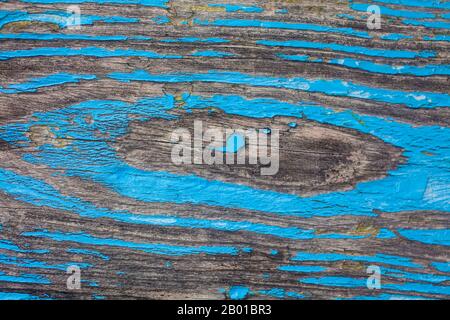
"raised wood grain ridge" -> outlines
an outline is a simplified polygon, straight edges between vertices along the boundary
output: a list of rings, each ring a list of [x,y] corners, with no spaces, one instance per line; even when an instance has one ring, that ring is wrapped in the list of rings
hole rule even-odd
[[[0,0],[0,299],[426,299],[450,298],[450,195],[449,2],[434,0],[378,0],[374,1],[302,0],[267,1],[115,0]],[[172,132],[180,127],[192,132],[195,120],[207,127],[280,130],[279,170],[274,176],[260,176],[261,165],[176,165],[171,162]],[[378,30],[368,30],[366,9],[371,3],[381,7],[382,27]],[[81,290],[68,290],[66,269],[73,264],[81,268]],[[67,28],[68,6],[76,4],[81,10],[80,29]],[[381,268],[381,289],[367,289],[368,266]]]

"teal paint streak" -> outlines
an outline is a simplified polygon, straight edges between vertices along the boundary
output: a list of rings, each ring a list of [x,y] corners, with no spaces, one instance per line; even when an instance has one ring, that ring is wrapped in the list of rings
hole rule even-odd
[[[32,250],[26,249],[22,249],[10,241],[2,239],[1,241],[0,239],[0,249],[2,250],[11,251],[19,253],[31,253],[42,254],[49,253],[49,251],[45,249]],[[0,181],[1,183],[1,179]]]
[[[191,54],[191,56],[200,57],[205,57],[224,58],[234,56],[236,56],[235,55],[231,53],[218,51],[210,50],[206,50],[204,51],[197,51]]]
[[[226,12],[232,13],[236,12],[253,13],[260,13],[264,11],[262,8],[254,6],[249,6],[237,4],[208,4],[209,8],[210,7],[224,8]]]
[[[349,58],[343,58],[339,59],[333,59],[326,62],[326,64],[343,66],[349,68],[362,70],[374,73],[391,74],[395,75],[400,74],[418,76],[447,75],[450,75],[450,65],[427,65],[423,66],[403,65],[394,65],[380,64],[369,61]],[[316,63],[316,61],[310,60],[308,56],[302,55],[295,55],[277,54],[278,57],[287,60],[303,62],[309,62]]]
[[[43,231],[35,231],[33,232],[26,232],[22,234],[22,236],[44,238],[62,242],[72,242],[91,245],[101,246],[118,247],[141,251],[152,254],[175,256],[206,254],[219,255],[238,255],[240,250],[233,247],[219,246],[201,246],[195,247],[170,245],[157,243],[139,243],[111,238],[101,238],[82,233],[67,233]]]
[[[39,89],[45,87],[61,85],[71,83],[78,83],[82,80],[92,80],[96,79],[96,75],[87,75],[89,74],[79,75],[67,73],[59,73],[51,75],[37,78],[33,78],[28,81],[23,83],[11,84],[4,88],[5,87],[0,86],[0,93],[8,94],[12,94],[26,92],[35,92]]]
[[[428,274],[416,273],[406,272],[402,270],[392,269],[383,267],[382,269],[381,267],[381,273],[383,276],[401,279],[407,279],[421,282],[419,281],[434,283],[442,283],[440,282],[450,281],[450,277],[446,276],[436,275],[432,274]]]
[[[20,58],[37,57],[41,56],[45,57],[62,56],[88,56],[101,58],[114,57],[143,57],[153,59],[182,59],[183,56],[167,54],[169,55],[160,54],[150,51],[126,49],[108,49],[96,47],[74,48],[52,47],[44,47],[42,48],[38,48],[10,51],[0,51],[0,61],[16,58]]]
[[[439,29],[450,29],[450,23],[441,21],[422,21],[410,19],[407,19],[402,21],[403,24],[415,26],[422,26],[426,28]]]
[[[383,229],[380,230],[378,236],[377,234],[377,238],[382,239],[389,239],[396,238],[396,237],[395,233],[394,233],[388,229],[383,228]]]
[[[232,300],[240,300],[244,299],[250,294],[250,290],[248,287],[242,286],[234,286],[230,288],[229,293],[229,298]]]
[[[0,254],[0,264],[10,265],[14,265],[20,267],[27,268],[48,269],[66,271],[67,268],[72,265],[76,265],[83,269],[91,267],[92,265],[87,263],[73,262],[66,263],[64,264],[50,265],[44,262],[30,259],[22,258],[15,257],[2,254]]]
[[[382,254],[376,254],[372,256],[361,256],[344,254],[332,253],[319,253],[299,252],[290,260],[295,261],[320,261],[325,262],[348,261],[354,261],[370,263],[377,263],[398,266],[414,268],[424,268],[419,264],[412,262],[410,258],[405,257]]]
[[[382,282],[381,285],[383,290],[404,291],[410,292],[427,293],[435,294],[450,295],[450,286],[438,286],[430,284],[422,283],[415,283],[405,282],[401,284],[395,284]],[[299,279],[299,282],[308,284],[312,284],[333,287],[358,288],[366,287],[366,283],[367,279],[362,279],[346,277],[341,277],[325,276],[327,277],[315,278],[309,278]]]
[[[101,258],[102,260],[109,261],[110,259],[110,257],[101,253],[101,252],[95,250],[81,249],[74,248],[70,248],[65,252],[78,254],[92,256]]]
[[[438,270],[442,272],[450,273],[450,263],[449,261],[447,262],[432,262],[431,265]]]
[[[14,22],[32,21],[44,23],[50,23],[58,25],[61,28],[65,28],[71,25],[71,21],[69,18],[73,16],[71,13],[63,11],[47,11],[43,13],[29,13],[25,11],[10,11],[0,10],[0,29],[2,29],[6,24]],[[116,16],[112,16],[80,15],[80,19],[79,23],[82,25],[91,25],[97,22],[112,23],[135,23],[139,22],[139,19]]]
[[[390,41],[397,41],[405,39],[413,39],[413,37],[411,36],[400,34],[388,34],[380,37],[380,39]]]
[[[244,85],[290,89],[309,92],[317,92],[332,96],[341,96],[397,104],[402,104],[412,108],[423,108],[446,107],[450,107],[450,97],[448,94],[427,92],[407,92],[389,89],[371,87],[342,80],[327,80],[317,79],[313,80],[302,78],[283,78],[256,76],[235,72],[229,72],[211,71],[207,73],[192,74],[184,73],[162,74],[152,74],[143,70],[139,70],[131,73],[113,72],[108,77],[123,82],[136,81],[179,83],[196,81],[235,84],[240,84]]]
[[[288,265],[284,266],[279,266],[277,269],[280,271],[295,272],[302,273],[306,273],[323,272],[327,270],[327,268],[320,266],[299,265],[298,265]]]
[[[128,5],[139,5],[153,7],[164,8],[168,8],[167,4],[168,4],[169,0],[20,0],[20,1],[28,3],[52,4],[56,3],[71,4],[93,3],[100,4]]]
[[[399,229],[398,231],[400,235],[410,240],[421,242],[426,244],[439,245],[450,246],[450,229],[437,229],[431,230],[409,229]]]
[[[18,175],[11,171],[0,169],[0,189],[4,190],[17,199],[39,206],[45,206],[57,209],[70,211],[78,214],[83,217],[96,218],[109,218],[114,220],[128,223],[170,227],[177,227],[206,229],[210,229],[229,232],[234,232],[243,231],[289,239],[300,240],[305,240],[317,238],[336,238],[351,239],[360,238],[349,235],[344,235],[326,234],[316,235],[314,230],[305,230],[294,227],[282,227],[244,221],[216,220],[189,218],[185,218],[167,215],[163,216],[154,216],[134,214],[126,211],[112,211],[102,208],[98,208],[91,204],[76,198],[61,195],[58,191],[44,182],[28,177]]]
[[[382,17],[384,15],[397,17],[417,19],[432,19],[436,18],[436,14],[426,12],[418,11],[414,11],[400,10],[394,9],[384,6],[379,6]],[[353,3],[349,5],[351,9],[356,11],[363,12],[367,12],[367,8],[374,4]]]
[[[361,38],[372,38],[366,31],[358,31],[351,28],[339,28],[320,25],[299,23],[292,23],[279,21],[259,20],[231,19],[219,19],[212,21],[202,20],[195,18],[194,23],[201,26],[209,26],[232,27],[254,28],[275,29],[300,30],[330,33],[334,33],[358,37]]]
[[[5,274],[5,273],[0,271],[0,282],[12,282],[17,283],[38,284],[51,284],[50,280],[43,276],[34,274],[21,274],[17,276],[13,276]]]
[[[423,8],[444,9],[450,9],[450,2],[438,0],[374,0],[375,2],[379,2],[389,4],[408,6],[415,7]]]
[[[289,298],[296,299],[303,299],[306,297],[305,296],[299,293],[291,291],[286,291],[285,289],[279,288],[271,288],[273,289],[266,290],[262,290],[258,291],[259,294],[273,297],[281,299]]]
[[[40,297],[25,293],[5,292],[0,292],[0,300],[4,301],[7,300],[12,300],[16,301],[17,300],[41,300],[41,298]]]
[[[327,43],[306,41],[294,40],[279,41],[275,40],[258,40],[256,43],[260,45],[275,47],[287,47],[311,49],[327,50],[350,53],[359,55],[363,55],[375,57],[396,58],[408,59],[421,58],[429,58],[436,57],[436,53],[433,51],[422,51],[418,52],[405,50],[393,50],[387,49],[369,48],[361,46],[352,46],[335,43]]]
[[[177,38],[155,39],[149,37],[136,35],[137,36],[113,35],[100,35],[78,34],[68,34],[34,33],[18,33],[16,34],[0,34],[0,39],[7,40],[29,40],[44,41],[65,40],[69,41],[73,40],[94,41],[151,41],[165,43],[194,43],[219,44],[232,42],[232,41],[220,38],[205,38],[189,37]]]

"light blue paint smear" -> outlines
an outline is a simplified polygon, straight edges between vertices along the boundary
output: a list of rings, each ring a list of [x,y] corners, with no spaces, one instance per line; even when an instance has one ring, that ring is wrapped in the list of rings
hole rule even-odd
[[[15,300],[13,301],[22,300],[40,300],[43,298],[29,294],[25,293],[5,292],[0,292],[0,300],[4,300],[2,301],[9,300]]]
[[[34,33],[18,33],[16,34],[0,34],[0,39],[7,40],[36,40],[43,41],[66,40],[100,41],[134,41],[132,40],[141,41],[152,41],[166,43],[212,43],[216,44],[223,43],[228,43],[232,41],[220,38],[206,38],[188,37],[178,38],[156,39],[144,36],[134,35],[136,36],[114,35],[100,35],[78,34],[68,34]]]
[[[60,137],[73,136],[73,145],[62,149],[43,145],[38,152],[24,156],[24,160],[32,163],[45,164],[56,169],[64,169],[66,174],[92,180],[107,186],[122,195],[143,201],[205,204],[217,206],[247,209],[296,216],[374,215],[373,210],[392,212],[415,210],[427,210],[450,211],[450,203],[441,197],[434,199],[431,195],[423,199],[431,177],[437,177],[449,182],[449,154],[450,136],[449,129],[435,126],[429,127],[419,127],[371,116],[361,116],[357,120],[352,112],[335,112],[319,106],[294,105],[270,99],[247,100],[237,96],[216,96],[205,98],[192,95],[186,100],[187,108],[204,108],[217,107],[230,114],[260,118],[278,115],[304,117],[313,120],[354,129],[373,135],[387,142],[405,149],[404,156],[409,160],[382,180],[359,183],[354,190],[324,194],[303,198],[297,196],[258,189],[191,176],[180,176],[164,172],[149,172],[130,167],[117,158],[114,150],[107,142],[126,134],[130,117],[119,110],[125,110],[129,113],[147,119],[161,116],[175,105],[173,97],[169,96],[141,101],[134,105],[115,101],[90,101],[58,111],[33,115],[38,119],[27,124],[11,124],[0,130],[0,138],[15,144],[27,143],[26,131],[33,125],[44,125],[61,128],[54,134]],[[1,187],[5,192],[30,202],[30,194],[40,194],[31,200],[37,205],[56,206],[64,210],[74,210],[80,214],[101,217],[110,217],[109,213],[72,198],[62,197],[38,181],[18,177],[10,172],[2,172],[5,182]],[[92,135],[95,130],[111,134],[108,141],[102,141]],[[84,120],[88,114],[94,119],[93,124],[89,125]],[[197,221],[174,220],[178,223],[196,224]],[[292,230],[295,237],[304,236],[304,233]],[[113,218],[130,219],[127,215],[121,217],[115,213]],[[425,156],[422,151],[432,152],[435,156]],[[45,196],[40,195],[41,190],[47,190]],[[142,221],[142,217],[135,217],[143,223],[155,223]],[[201,192],[186,192],[186,190],[201,190]],[[239,227],[229,223],[230,228]],[[17,182],[18,178],[26,180]],[[248,229],[257,227],[250,225]]]
[[[34,274],[22,274],[18,276],[12,276],[0,271],[0,282],[13,282],[18,283],[39,284],[51,284],[50,280],[43,276]]]
[[[289,298],[296,299],[301,299],[305,298],[305,296],[296,292],[288,291],[287,291],[282,288],[271,288],[273,289],[265,290],[259,290],[258,292],[260,295],[264,295],[273,297],[281,299]]]
[[[10,11],[0,10],[0,29],[4,27],[7,24],[12,22],[33,21],[44,23],[50,23],[58,25],[61,28],[65,28],[71,25],[73,19],[68,19],[72,17],[71,13],[64,11],[47,11],[43,13],[29,13],[25,11]],[[80,19],[79,23],[82,25],[91,25],[96,22],[113,23],[135,23],[139,22],[139,19],[116,16],[112,16],[80,15]]]
[[[0,242],[0,249],[3,250],[11,251],[21,253],[31,253],[42,254],[49,253],[49,251],[45,249],[30,250],[28,249],[22,249],[10,241],[9,240],[1,239]]]
[[[417,26],[422,26],[426,28],[441,29],[450,29],[450,23],[441,21],[423,21],[410,19],[406,19],[402,21],[403,24]]]
[[[445,13],[441,14],[441,17],[445,19],[450,19],[450,12]]]
[[[284,266],[280,266],[277,268],[279,271],[296,272],[301,273],[305,273],[322,272],[327,270],[327,268],[320,266],[299,265],[298,265],[288,265]]]
[[[450,9],[450,2],[446,1],[436,0],[372,0],[375,2],[379,2],[389,4],[408,6],[415,7],[425,8],[442,9]]]
[[[50,265],[44,262],[30,259],[22,258],[15,257],[2,254],[0,254],[0,264],[10,265],[14,265],[20,267],[28,268],[47,269],[60,270],[65,271],[70,266],[75,264],[83,269],[91,267],[92,265],[87,263],[73,262],[62,264],[54,265]]]
[[[434,283],[439,283],[447,281],[450,281],[450,277],[446,276],[430,274],[413,273],[395,269],[385,268],[384,267],[379,269],[381,269],[381,274],[387,277],[397,278],[402,279],[408,279],[412,280],[419,281]]]
[[[404,18],[421,19],[432,19],[436,18],[436,14],[426,12],[416,11],[399,10],[390,8],[385,6],[379,6],[381,11],[381,15],[393,16],[398,17]],[[367,8],[374,4],[353,3],[349,5],[351,9],[356,11],[363,12],[367,12]]]
[[[81,249],[74,248],[70,248],[65,252],[78,254],[92,256],[101,258],[102,260],[109,261],[110,259],[110,257],[101,253],[101,252],[95,250]]]
[[[254,6],[249,6],[237,4],[208,4],[209,7],[215,7],[224,8],[226,12],[232,13],[235,12],[254,13],[260,13],[264,11],[262,8]]]
[[[412,108],[423,108],[446,107],[450,107],[450,97],[448,94],[427,92],[406,92],[397,90],[378,88],[357,84],[342,80],[330,80],[298,78],[282,78],[258,76],[250,75],[237,72],[231,72],[211,71],[207,73],[192,74],[186,73],[160,74],[152,74],[142,70],[129,73],[124,73],[116,72],[109,74],[109,77],[116,80],[125,82],[134,81],[179,83],[188,82],[209,82],[235,84],[290,89],[309,92],[317,92],[332,96],[343,96],[367,100],[371,100],[394,104],[403,104]]]
[[[315,278],[307,278],[299,279],[299,282],[308,284],[312,284],[333,287],[358,288],[367,288],[367,278],[362,279],[346,277],[326,276],[327,277]],[[404,291],[413,292],[446,295],[450,295],[450,286],[438,286],[430,284],[422,283],[415,283],[405,282],[401,284],[397,284],[387,283],[385,281],[381,283],[383,290]]]
[[[328,234],[315,235],[314,229],[306,230],[293,227],[282,227],[244,221],[216,220],[176,217],[178,216],[154,216],[134,214],[126,211],[110,211],[104,208],[98,208],[89,203],[76,198],[61,195],[58,191],[44,182],[29,177],[18,175],[13,172],[0,168],[0,189],[6,190],[11,195],[21,200],[37,206],[45,206],[57,209],[70,211],[79,214],[83,217],[96,218],[108,218],[127,223],[151,225],[169,227],[175,227],[211,229],[229,232],[245,231],[254,233],[274,236],[282,238],[300,240],[307,240],[317,238],[329,238],[358,239],[363,237],[357,237],[350,235],[342,235]]]
[[[78,83],[82,80],[92,80],[96,79],[96,75],[92,75],[84,74],[80,75],[67,73],[60,73],[51,75],[37,78],[33,78],[26,82],[22,83],[12,84],[5,87],[0,86],[0,93],[9,94],[13,94],[25,92],[36,92],[40,88],[52,86],[56,86],[71,83]]]
[[[427,58],[436,57],[436,53],[432,51],[423,51],[417,52],[405,50],[396,50],[371,48],[360,46],[351,46],[334,43],[328,43],[294,40],[279,41],[275,40],[259,40],[255,43],[266,46],[304,48],[310,49],[327,50],[343,52],[376,57],[395,58],[409,59],[420,58]]]
[[[335,33],[364,38],[372,38],[366,31],[358,31],[351,28],[342,28],[311,24],[297,23],[293,23],[280,21],[258,20],[232,19],[219,19],[211,21],[195,18],[194,23],[201,26],[210,26],[233,27],[247,27],[273,29],[277,29],[298,30],[331,33]]]
[[[127,5],[138,5],[163,8],[168,8],[167,4],[170,0],[20,0],[20,1],[28,3],[52,4],[56,3],[75,4],[89,3],[104,4]]]
[[[339,18],[342,18],[350,20],[355,20],[355,17],[353,15],[349,14],[339,14],[335,15]]]
[[[395,233],[394,233],[388,229],[384,228],[382,228],[381,230],[380,228],[379,235],[378,233],[377,238],[382,239],[389,239],[396,238],[396,237]]]
[[[245,137],[240,134],[236,133],[234,133],[228,137],[226,141],[226,145],[222,147],[215,148],[214,150],[219,151],[223,153],[237,153],[241,148],[245,147]]]
[[[432,266],[436,269],[442,272],[450,273],[450,261],[446,262],[432,262],[431,265]]]
[[[167,39],[163,39],[159,41],[164,42],[170,43],[174,42],[193,43],[230,43],[231,41],[226,39],[220,38],[207,38],[187,37],[182,37],[184,38]]]
[[[41,47],[43,48],[38,48],[10,51],[0,51],[0,61],[16,58],[36,57],[41,56],[45,57],[60,56],[88,56],[101,58],[114,57],[143,57],[151,59],[181,59],[184,57],[177,55],[165,55],[150,51],[126,49],[108,49],[97,47],[71,48],[57,47]]]
[[[387,294],[378,294],[380,295],[368,296],[355,296],[351,298],[347,299],[338,299],[341,300],[432,300],[434,299],[417,296],[411,296]]]
[[[436,35],[432,37],[428,36],[423,36],[423,40],[428,41],[437,41],[450,42],[450,35]]]
[[[211,50],[207,50],[203,51],[197,51],[191,54],[191,56],[202,57],[208,57],[223,58],[228,57],[235,56],[234,54],[226,52]]]
[[[423,268],[423,266],[419,264],[412,262],[410,258],[398,256],[382,254],[376,254],[372,256],[361,256],[345,254],[333,253],[317,253],[303,252],[299,252],[290,260],[295,261],[320,261],[325,262],[348,261],[355,261],[371,263],[377,263],[398,266],[414,268]]]
[[[400,34],[392,33],[394,34],[387,34],[380,37],[380,39],[390,41],[397,41],[405,39],[410,39],[414,38],[411,36]]]
[[[241,300],[246,298],[250,293],[250,289],[244,286],[232,286],[229,291],[229,295],[230,299],[235,300]]]
[[[99,35],[77,34],[57,34],[29,33],[20,33],[16,34],[0,34],[0,39],[7,40],[36,40],[43,41],[66,40],[72,40],[95,41],[121,41],[132,40],[135,38],[126,36],[118,35]]]
[[[421,242],[426,244],[439,245],[450,246],[450,229],[435,229],[431,230],[413,229],[398,229],[399,234],[406,238],[410,240]]]
[[[349,58],[342,58],[338,59],[333,59],[326,62],[326,64],[344,66],[349,68],[362,70],[374,73],[401,75],[428,76],[435,75],[450,75],[450,65],[427,65],[423,66],[405,65],[394,65],[380,64],[369,61]],[[302,62],[308,62],[317,63],[313,60],[309,60],[309,56],[299,55],[300,56],[295,55],[277,54],[277,56],[283,59]]]
[[[138,243],[112,238],[102,238],[96,237],[83,233],[69,233],[40,231],[35,231],[33,232],[26,232],[22,234],[23,236],[32,237],[44,238],[62,242],[73,242],[82,244],[102,246],[119,247],[131,249],[153,254],[173,256],[196,255],[200,254],[223,255],[237,255],[240,250],[233,247],[219,246],[200,246],[196,247],[182,246],[178,246],[155,243]]]

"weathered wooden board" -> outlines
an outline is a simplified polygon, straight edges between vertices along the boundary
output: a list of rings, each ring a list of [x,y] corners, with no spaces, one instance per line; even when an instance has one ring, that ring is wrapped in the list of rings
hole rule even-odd
[[[450,142],[449,55],[450,3],[436,0],[378,0],[374,1],[302,0],[257,1],[125,0],[0,0],[0,299],[177,299],[256,299],[448,299],[450,295]],[[194,121],[202,121],[203,128],[261,129],[269,138],[279,131],[279,169],[275,175],[261,175],[262,164],[174,164],[171,160],[173,131],[184,128],[194,136]],[[368,30],[366,9],[371,3],[381,8],[381,29]],[[74,265],[81,269],[81,290],[67,287],[67,268]],[[381,287],[373,290],[367,287],[369,265],[381,268]],[[69,5],[80,9],[80,28],[67,27]]]

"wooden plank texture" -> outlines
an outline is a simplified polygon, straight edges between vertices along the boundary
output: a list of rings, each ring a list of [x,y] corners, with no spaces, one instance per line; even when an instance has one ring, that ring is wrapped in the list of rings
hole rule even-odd
[[[0,0],[0,299],[448,299],[450,295],[450,141],[449,56],[450,2],[431,0],[378,0],[374,1],[318,0],[205,1],[199,0]],[[226,155],[236,156],[236,141],[227,140],[213,149],[226,160],[224,164],[177,164],[173,162],[174,132],[184,128],[193,141],[188,150],[196,153],[196,142],[206,143],[205,137],[195,138],[195,123],[201,122],[203,135],[210,128],[253,130],[269,139],[279,136],[279,145],[271,151],[279,165],[274,175],[261,175],[267,163],[251,163],[256,154],[248,153],[243,164],[227,163]],[[381,11],[380,29],[368,29],[368,5],[377,5]],[[69,266],[80,267],[81,289],[68,286]],[[380,268],[380,287],[370,287],[371,267]],[[251,147],[250,139],[244,140],[244,147]]]

